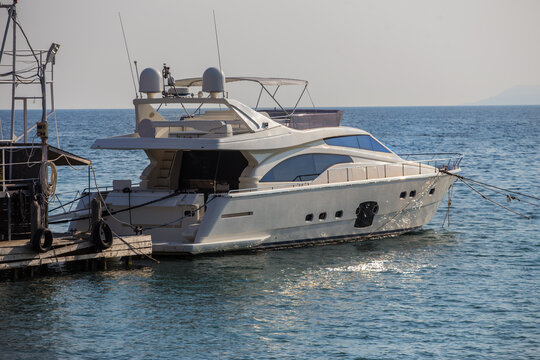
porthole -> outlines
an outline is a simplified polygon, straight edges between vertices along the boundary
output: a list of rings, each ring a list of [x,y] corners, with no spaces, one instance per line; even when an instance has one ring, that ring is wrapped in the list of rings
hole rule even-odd
[[[429,195],[433,195],[435,191],[435,188],[432,188],[431,190],[430,188]]]
[[[412,190],[409,194],[410,197],[415,197],[416,195],[416,190]]]
[[[343,215],[343,210],[340,210],[336,212],[335,215],[336,218],[341,218]]]
[[[325,220],[327,215],[326,212],[322,212],[324,213],[320,213],[319,216],[319,220]]]
[[[307,214],[305,218],[305,221],[310,222],[313,220],[313,214]]]
[[[400,198],[402,199],[406,198],[407,194],[407,193],[408,192],[404,191],[400,193]]]

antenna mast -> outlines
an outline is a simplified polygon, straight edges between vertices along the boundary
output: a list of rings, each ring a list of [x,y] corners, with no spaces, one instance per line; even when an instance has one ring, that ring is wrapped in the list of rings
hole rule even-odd
[[[221,61],[220,52],[219,42],[218,35],[217,26],[216,21],[215,10],[213,10],[213,16],[215,32],[216,42],[218,57],[219,66],[219,70],[222,71]]]
[[[127,42],[120,12],[118,14],[121,27],[125,46],[129,64],[135,93],[136,98],[138,98],[137,89],[131,60]]]

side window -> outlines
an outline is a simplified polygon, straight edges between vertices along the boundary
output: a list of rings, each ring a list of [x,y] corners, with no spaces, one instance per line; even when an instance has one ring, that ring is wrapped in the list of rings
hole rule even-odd
[[[332,166],[338,163],[347,163],[352,162],[352,159],[348,156],[328,154],[313,154],[315,166],[315,174],[319,175],[327,169]]]
[[[331,166],[340,163],[348,163],[353,161],[349,156],[329,154],[305,154],[292,157],[283,161],[270,170],[260,181],[263,182],[275,182],[298,181],[308,181],[314,179]]]
[[[290,158],[283,161],[270,170],[260,181],[263,182],[296,181],[306,181],[316,177],[313,159],[313,154],[304,154],[306,155],[301,155]]]
[[[374,138],[370,137],[371,139],[371,140],[373,151],[376,151],[389,153],[392,151],[390,151]]]
[[[356,139],[356,136],[343,136],[345,137],[340,137],[325,139],[326,144],[334,146],[341,146],[345,147],[358,148],[358,143]]]
[[[390,153],[390,151],[375,139],[368,135],[359,135],[355,136],[345,136],[341,137],[329,138],[324,140],[326,144],[334,146],[339,146],[353,148],[357,148],[367,150],[382,152]]]
[[[362,149],[369,150],[373,150],[372,146],[371,137],[368,135],[360,135],[356,136],[357,139],[359,144],[359,148]]]
[[[392,151],[390,151],[374,138],[368,135],[358,135],[357,138],[361,149],[371,150],[374,151],[390,153]]]

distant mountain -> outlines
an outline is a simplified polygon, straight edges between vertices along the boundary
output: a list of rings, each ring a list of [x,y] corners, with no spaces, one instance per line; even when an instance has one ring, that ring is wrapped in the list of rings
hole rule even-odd
[[[495,96],[470,104],[471,105],[540,105],[540,85],[519,85],[506,90]]]

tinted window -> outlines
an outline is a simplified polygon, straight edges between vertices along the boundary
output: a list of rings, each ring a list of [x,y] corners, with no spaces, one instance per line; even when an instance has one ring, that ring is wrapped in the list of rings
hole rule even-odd
[[[374,138],[370,137],[372,145],[373,152],[374,151],[385,152],[389,153],[390,151],[387,149],[380,143],[375,139]]]
[[[313,154],[307,154],[290,158],[278,164],[260,180],[264,182],[283,181],[300,181],[312,179],[316,177],[316,173],[313,160]],[[300,176],[302,179],[294,179]]]
[[[388,153],[392,152],[387,149],[380,143],[369,135],[359,135],[357,136],[348,136],[340,137],[325,139],[326,144],[334,146],[340,146],[354,148],[359,148],[361,149]]]
[[[336,146],[341,146],[345,147],[358,148],[358,143],[356,139],[356,136],[343,136],[345,137],[340,137],[325,139],[326,144]]]
[[[349,156],[329,154],[307,154],[297,156],[284,160],[269,171],[260,181],[265,182],[303,181],[313,180],[333,164],[353,162]]]
[[[358,135],[357,138],[359,144],[359,148],[362,149],[369,150],[373,150],[372,144],[371,137],[367,135]]]
[[[338,163],[348,163],[353,161],[350,157],[341,155],[321,154],[314,154],[315,172],[318,176],[328,168]]]

